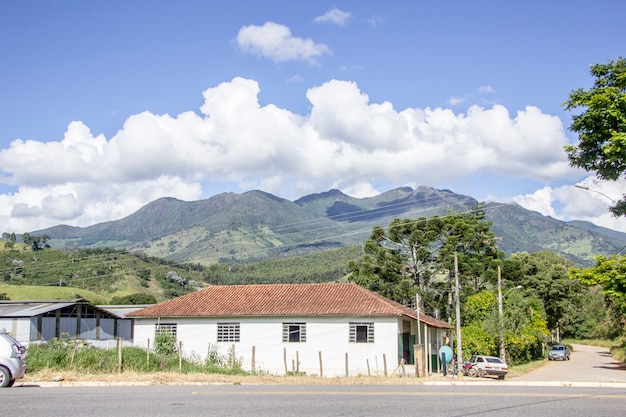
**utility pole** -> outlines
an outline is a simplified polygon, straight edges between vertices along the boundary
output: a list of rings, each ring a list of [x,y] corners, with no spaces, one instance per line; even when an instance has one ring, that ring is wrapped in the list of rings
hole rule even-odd
[[[463,358],[462,353],[461,325],[460,302],[460,298],[459,294],[460,290],[459,285],[458,257],[458,254],[455,250],[454,256],[455,276],[455,292],[456,314],[456,322],[457,364],[458,372],[461,376]]]
[[[498,266],[497,286],[498,296],[497,294],[498,310],[498,325],[499,343],[499,347],[500,359],[504,362],[506,362],[505,357],[506,353],[505,350],[504,331],[503,308],[502,285],[501,267]]]

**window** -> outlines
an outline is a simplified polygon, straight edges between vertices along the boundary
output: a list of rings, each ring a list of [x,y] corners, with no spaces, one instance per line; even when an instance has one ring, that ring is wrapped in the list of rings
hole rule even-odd
[[[297,343],[300,342],[306,342],[306,323],[283,323],[283,342]]]
[[[359,343],[374,343],[374,323],[350,323],[350,330],[349,341]]]
[[[164,334],[172,336],[176,339],[177,333],[177,324],[175,323],[157,323],[159,324],[155,324],[155,336],[159,335]]]
[[[217,342],[240,342],[240,323],[218,323],[217,336]]]

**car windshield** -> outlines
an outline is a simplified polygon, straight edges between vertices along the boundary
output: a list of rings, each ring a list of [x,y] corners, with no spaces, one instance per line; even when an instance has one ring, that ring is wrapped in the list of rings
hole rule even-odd
[[[554,350],[563,350],[566,348],[563,346],[555,346],[551,349]]]

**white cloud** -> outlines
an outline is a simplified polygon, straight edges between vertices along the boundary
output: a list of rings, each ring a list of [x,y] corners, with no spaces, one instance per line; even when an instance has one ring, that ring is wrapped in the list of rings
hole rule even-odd
[[[553,206],[554,198],[552,194],[552,188],[547,186],[537,190],[531,194],[515,196],[514,201],[524,208],[538,212],[546,216],[550,216],[556,218],[558,217],[556,212]]]
[[[337,187],[356,196],[375,195],[381,183],[403,185],[409,183],[432,186],[447,185],[476,174],[550,181],[580,174],[569,167],[563,147],[568,141],[558,118],[530,106],[512,116],[502,105],[489,108],[473,106],[464,114],[441,108],[409,108],[397,111],[390,102],[374,103],[352,82],[333,80],[308,90],[307,97],[311,104],[310,114],[301,116],[271,104],[259,105],[260,86],[253,79],[235,78],[203,91],[204,101],[198,114],[190,111],[174,116],[145,112],[129,117],[116,135],[109,139],[101,135],[94,137],[82,122],[71,122],[62,140],[46,142],[16,140],[7,149],[0,149],[0,177],[3,182],[17,185],[17,192],[0,195],[0,222],[6,231],[30,231],[62,223],[84,226],[129,215],[149,202],[165,195],[191,201],[207,195],[207,184],[226,183],[238,185],[240,192],[256,188],[291,199]],[[550,197],[539,194],[525,198],[536,207],[548,207]]]
[[[329,47],[323,44],[317,44],[312,40],[292,36],[290,29],[288,27],[272,22],[267,22],[262,26],[251,25],[242,27],[238,33],[237,40],[240,49],[243,53],[247,53],[271,59],[276,62],[294,61],[305,61],[312,65],[318,65],[317,58],[332,53]]]
[[[600,226],[626,232],[626,220],[622,217],[616,218],[609,211],[609,206],[626,193],[626,185],[618,182],[600,180],[594,177],[588,177],[581,183],[587,186],[588,190],[578,188],[573,185],[566,185],[555,188],[547,186],[530,194],[514,196],[513,200],[524,208],[536,211],[544,215],[553,217],[563,221],[578,220],[588,221]]]
[[[367,23],[371,24],[370,25],[370,26],[374,27],[384,23],[385,22],[384,18],[378,15],[374,15],[367,19]]]
[[[482,86],[477,89],[477,92],[481,94],[494,94],[495,92],[495,91],[491,86],[487,85],[486,86]]]
[[[340,26],[345,26],[351,16],[351,12],[345,12],[335,7],[325,13],[324,15],[316,17],[313,21],[316,23],[329,23],[334,24]]]

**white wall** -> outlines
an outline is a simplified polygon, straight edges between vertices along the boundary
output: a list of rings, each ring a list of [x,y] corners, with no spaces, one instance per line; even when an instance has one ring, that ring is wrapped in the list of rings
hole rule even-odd
[[[257,372],[281,375],[285,373],[285,360],[284,353],[286,348],[288,372],[293,371],[296,357],[300,360],[298,370],[309,375],[320,375],[320,361],[319,357],[321,352],[324,377],[345,376],[346,360],[347,352],[349,376],[368,375],[368,360],[371,375],[384,375],[384,355],[389,376],[398,366],[398,336],[401,319],[395,317],[377,318],[297,317],[253,317],[239,319],[191,318],[161,318],[160,323],[177,323],[177,340],[183,343],[183,355],[188,358],[195,358],[204,361],[211,346],[216,347],[222,356],[228,356],[233,343],[217,343],[217,322],[240,322],[240,342],[235,343],[235,357],[241,361],[243,370],[251,371],[253,345],[255,349],[255,368]],[[375,343],[349,343],[349,322],[374,322]],[[148,339],[153,348],[156,319],[135,319],[134,337],[135,345],[146,348]],[[282,343],[282,323],[302,322],[306,323],[307,341],[302,343]]]
[[[27,344],[30,339],[30,319],[26,318],[0,318],[0,329],[4,329],[8,333],[12,335],[18,341],[23,344]]]

